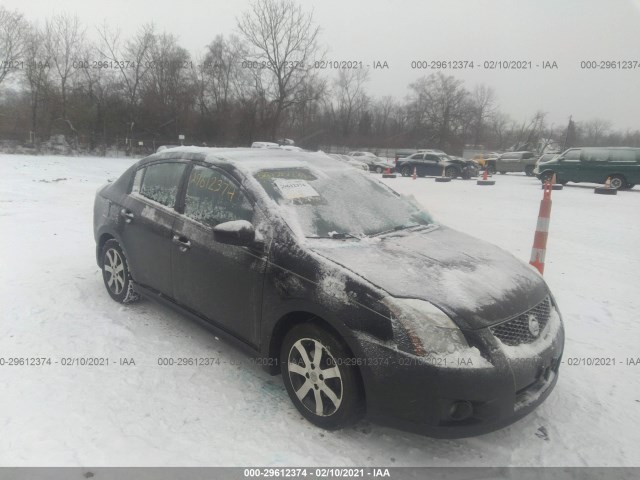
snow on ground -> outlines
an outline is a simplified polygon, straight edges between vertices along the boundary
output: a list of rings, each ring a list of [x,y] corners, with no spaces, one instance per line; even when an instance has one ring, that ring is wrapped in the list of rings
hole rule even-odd
[[[92,220],[93,197],[97,187],[124,171],[134,160],[0,155],[0,223],[2,260],[0,271],[0,357],[50,357],[54,362],[66,357],[108,357],[109,366],[0,366],[0,466],[40,465],[153,466],[255,465],[462,466],[635,466],[640,465],[640,381],[640,366],[625,365],[625,359],[639,357],[640,237],[640,189],[609,196],[595,196],[590,186],[570,185],[554,193],[545,277],[560,304],[567,332],[565,360],[557,387],[547,401],[530,416],[498,432],[464,440],[435,440],[364,422],[341,432],[325,432],[304,421],[290,402],[279,377],[271,377],[237,351],[194,323],[148,300],[129,307],[114,303],[105,291],[95,259]],[[513,174],[498,177],[495,187],[479,187],[472,180],[438,184],[431,179],[398,178],[386,181],[400,192],[414,194],[440,222],[505,248],[524,261],[528,261],[542,192],[536,179]],[[206,367],[158,366],[158,357],[214,357],[221,363]],[[616,366],[569,366],[567,360],[576,357],[615,357]],[[134,358],[136,366],[117,365],[119,358]]]

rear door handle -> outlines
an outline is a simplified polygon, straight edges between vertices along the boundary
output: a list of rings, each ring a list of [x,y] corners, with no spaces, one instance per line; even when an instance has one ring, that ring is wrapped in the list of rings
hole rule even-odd
[[[135,216],[134,215],[130,210],[126,209],[123,208],[120,212],[121,216],[125,218],[126,223],[131,223]]]
[[[177,235],[172,236],[172,242],[177,245],[179,246],[180,250],[184,252],[184,251],[188,250],[191,246],[191,242],[185,237]]]

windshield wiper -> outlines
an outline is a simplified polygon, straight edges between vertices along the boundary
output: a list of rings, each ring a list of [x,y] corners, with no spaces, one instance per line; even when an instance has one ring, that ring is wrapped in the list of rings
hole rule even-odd
[[[350,233],[344,232],[330,232],[328,235],[324,236],[308,236],[305,238],[320,239],[337,239],[354,238],[360,240],[361,240],[362,237]]]
[[[404,225],[396,226],[391,229],[375,233],[370,235],[371,237],[378,236],[389,233],[391,233],[412,228],[421,227],[426,228],[427,226],[428,225],[418,224],[413,224],[409,225]]]

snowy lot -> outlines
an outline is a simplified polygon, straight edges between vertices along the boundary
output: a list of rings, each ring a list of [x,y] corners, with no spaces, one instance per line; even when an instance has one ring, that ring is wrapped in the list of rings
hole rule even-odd
[[[109,178],[116,178],[134,160],[0,155],[0,222],[2,261],[0,268],[0,357],[50,357],[55,362],[67,357],[107,357],[109,366],[0,366],[0,466],[94,465],[99,466],[309,465],[402,466],[430,465],[547,466],[640,466],[640,365],[627,365],[627,358],[640,358],[640,188],[613,196],[594,195],[591,187],[572,184],[554,193],[545,276],[563,312],[567,334],[564,361],[556,390],[537,411],[506,429],[476,438],[460,440],[434,440],[363,422],[348,430],[333,433],[321,431],[303,420],[290,402],[279,377],[272,377],[246,361],[246,357],[187,319],[147,300],[126,308],[112,301],[105,291],[96,262],[92,227],[92,209],[95,190]],[[496,176],[495,187],[477,187],[474,180],[436,183],[431,179],[392,179],[386,181],[400,192],[414,194],[440,222],[494,243],[528,262],[542,192],[538,180],[519,175]],[[208,367],[160,367],[157,357],[218,357],[221,364]],[[616,366],[568,365],[568,359],[578,357],[614,357]],[[133,358],[136,365],[118,365],[119,358]]]

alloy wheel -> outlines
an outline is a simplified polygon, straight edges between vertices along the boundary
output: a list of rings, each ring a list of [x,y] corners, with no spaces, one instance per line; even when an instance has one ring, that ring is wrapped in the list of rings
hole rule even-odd
[[[116,295],[120,295],[124,288],[125,284],[125,279],[124,262],[119,252],[115,248],[110,248],[105,253],[105,257],[104,270],[110,275],[106,280],[108,288]]]
[[[342,402],[344,389],[341,374],[334,358],[324,345],[316,339],[302,338],[293,344],[288,355],[288,366],[289,377],[296,396],[305,408],[315,415],[325,417],[330,416],[338,410]]]

